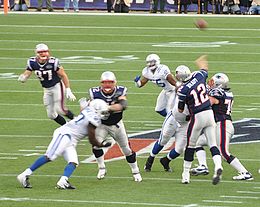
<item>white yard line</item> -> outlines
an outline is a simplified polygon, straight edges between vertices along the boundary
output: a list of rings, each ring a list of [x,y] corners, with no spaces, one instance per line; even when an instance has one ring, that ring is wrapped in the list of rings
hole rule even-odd
[[[239,195],[241,196],[226,196],[224,195],[219,197],[225,198],[229,198],[242,199],[257,199],[255,200],[260,199],[260,197],[245,196],[243,196]]]
[[[237,204],[241,204],[244,202],[240,201],[227,201],[213,200],[203,200],[203,202],[212,203],[224,203]]]

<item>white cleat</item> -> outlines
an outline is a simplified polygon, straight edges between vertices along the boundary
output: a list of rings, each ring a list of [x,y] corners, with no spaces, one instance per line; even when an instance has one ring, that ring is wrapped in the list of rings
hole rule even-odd
[[[186,172],[183,172],[182,175],[182,183],[185,184],[189,184],[190,182],[190,173]]]
[[[141,182],[142,180],[141,174],[139,172],[137,173],[133,173],[133,178],[135,182]]]
[[[18,182],[23,186],[21,187],[28,188],[32,188],[32,187],[29,182],[29,176],[27,175],[25,175],[22,173],[18,175],[17,178]]]
[[[244,173],[240,173],[236,176],[233,177],[233,180],[253,180],[254,179],[251,173],[250,172],[246,172]]]
[[[221,179],[222,175],[223,169],[219,168],[215,173],[212,180],[212,184],[215,185],[219,183]]]
[[[55,186],[59,189],[65,189],[63,190],[68,189],[75,189],[75,187],[70,184],[68,180],[69,179],[64,176],[63,175],[57,183],[57,186]]]
[[[103,180],[106,174],[106,168],[99,168],[98,174],[97,175],[97,179],[101,180],[102,178]]]
[[[201,165],[196,168],[192,168],[190,172],[192,173],[190,174],[196,176],[201,175],[208,175],[209,173],[209,172],[208,168],[204,165]]]

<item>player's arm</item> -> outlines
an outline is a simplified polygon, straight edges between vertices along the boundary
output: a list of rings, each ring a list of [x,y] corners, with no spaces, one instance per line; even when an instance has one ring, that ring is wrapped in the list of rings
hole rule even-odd
[[[166,78],[167,81],[172,85],[177,87],[176,82],[177,84],[177,82],[174,77],[171,73],[169,73]]]
[[[208,64],[207,55],[203,55],[199,57],[195,62],[199,69],[203,69],[207,71],[208,71]]]
[[[90,144],[94,146],[101,147],[107,147],[111,146],[111,143],[109,142],[104,142],[100,143],[96,138],[95,132],[96,126],[92,125],[94,124],[89,123],[87,127],[88,129],[88,136]]]
[[[128,104],[127,101],[127,100],[126,96],[121,96],[119,97],[118,98],[117,103],[113,104],[109,106],[109,111],[116,112],[122,111],[126,109]]]
[[[76,99],[75,95],[72,92],[70,88],[70,83],[67,75],[63,67],[61,66],[59,66],[59,70],[57,70],[57,73],[61,79],[65,86],[66,90],[66,98],[70,100],[71,101],[75,101]]]
[[[217,98],[210,96],[209,97],[211,105],[218,104],[219,104],[219,100]]]
[[[26,82],[29,77],[30,77],[32,73],[33,72],[29,70],[25,70],[24,73],[23,73],[18,77],[18,81],[22,82],[22,83]]]
[[[149,80],[150,79],[148,79],[143,76],[136,76],[136,78],[134,80],[136,87],[140,88],[144,86]]]

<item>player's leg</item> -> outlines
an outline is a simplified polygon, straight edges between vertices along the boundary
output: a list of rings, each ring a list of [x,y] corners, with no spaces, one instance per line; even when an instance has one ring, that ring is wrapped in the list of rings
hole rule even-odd
[[[166,117],[167,113],[167,108],[166,110],[167,104],[167,98],[165,90],[162,90],[159,95],[158,95],[156,104],[155,109],[155,111],[161,115],[161,116]]]
[[[207,140],[204,134],[202,134],[198,139],[197,143],[196,144],[196,156],[198,160],[199,166],[191,169],[191,174],[196,176],[199,175],[205,175],[209,174],[209,172],[206,159],[206,152],[203,147],[203,146],[207,146]]]
[[[142,180],[136,157],[136,153],[132,150],[129,144],[129,141],[126,132],[125,127],[122,120],[116,124],[118,125],[116,126],[112,126],[110,129],[110,134],[118,144],[121,149],[121,150],[125,156],[128,163],[131,169],[131,171],[133,175],[134,181],[139,182],[143,181]]]
[[[94,146],[92,149],[92,151],[96,159],[98,166],[98,170],[97,179],[103,179],[105,176],[107,172],[104,159],[104,152],[102,148],[99,148]],[[108,130],[109,126],[102,125],[95,129],[96,137],[96,139],[100,142],[101,142],[106,139],[106,138],[108,134]]]
[[[150,156],[148,157],[144,168],[147,172],[151,171],[152,166],[154,161],[155,156],[159,153],[168,142],[175,133],[179,125],[176,121],[171,112],[169,112],[166,117],[163,123],[162,128],[159,139],[156,141],[151,152],[150,151]],[[169,168],[165,168],[166,171],[171,171],[171,169]]]
[[[218,122],[217,125],[217,139],[219,146],[220,151],[222,156],[233,168],[237,170],[239,174],[238,175],[233,177],[234,180],[253,180],[253,176],[251,174],[241,163],[238,158],[229,153],[229,144],[231,139],[234,134],[234,128],[232,122],[229,120],[223,120],[225,121]]]
[[[68,181],[74,171],[78,165],[79,164],[78,159],[76,148],[76,144],[72,145],[70,145],[70,146],[66,148],[63,154],[64,158],[68,163],[65,167],[63,174],[57,183],[57,188],[62,189],[75,189],[75,187],[71,185],[69,181]]]

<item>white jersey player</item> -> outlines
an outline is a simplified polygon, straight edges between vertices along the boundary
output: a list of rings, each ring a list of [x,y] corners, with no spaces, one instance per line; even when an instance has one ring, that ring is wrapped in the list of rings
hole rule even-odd
[[[70,184],[68,180],[74,171],[76,167],[79,163],[76,149],[77,143],[87,135],[91,144],[98,147],[107,147],[111,145],[110,141],[106,143],[101,143],[96,139],[95,132],[96,127],[100,126],[101,122],[101,119],[105,118],[105,116],[108,112],[108,105],[104,101],[100,100],[94,100],[89,103],[89,106],[82,110],[80,114],[72,120],[64,125],[56,129],[53,134],[53,138],[49,145],[45,154],[37,159],[33,164],[22,173],[17,176],[18,180],[24,188],[31,188],[29,181],[29,176],[37,169],[48,162],[53,161],[59,156],[63,156],[68,163],[65,168],[63,175],[57,183],[57,188],[62,189],[75,189],[75,187]]]
[[[167,157],[160,159],[160,161],[163,166],[165,171],[170,172],[172,171],[169,166],[169,162],[179,156],[183,152],[187,142],[187,138],[186,131],[188,124],[189,112],[187,106],[185,108],[183,113],[178,112],[178,97],[176,97],[173,109],[168,113],[163,123],[159,139],[157,141],[154,145],[149,157],[148,157],[144,168],[146,172],[150,172],[154,161],[155,156],[159,153],[172,137],[175,137],[175,148],[171,150],[171,151]],[[189,67],[181,65],[176,68],[176,76],[177,80],[181,82],[185,80],[185,77],[188,77],[191,73]]]
[[[60,64],[58,59],[50,56],[49,47],[45,44],[37,44],[35,50],[36,56],[28,59],[27,63],[27,67],[23,74],[21,74],[17,80],[23,83],[27,81],[27,79],[32,75],[33,71],[38,78],[44,90],[43,102],[47,112],[47,116],[51,119],[55,121],[59,124],[62,125],[66,123],[66,121],[61,115],[66,115],[69,119],[73,119],[74,115],[65,105],[65,100],[64,95],[71,101],[75,101],[77,99],[71,91],[68,77],[64,69]]]
[[[170,69],[166,65],[162,64],[160,64],[160,59],[158,55],[156,54],[151,54],[147,56],[146,61],[147,65],[142,71],[142,76],[137,76],[134,81],[135,81],[135,85],[140,88],[144,86],[148,81],[150,81],[163,89],[160,93],[157,99],[157,101],[155,109],[156,112],[165,117],[166,117],[167,114],[173,107],[174,100],[176,92],[175,88],[176,84],[176,81],[171,73]]]

